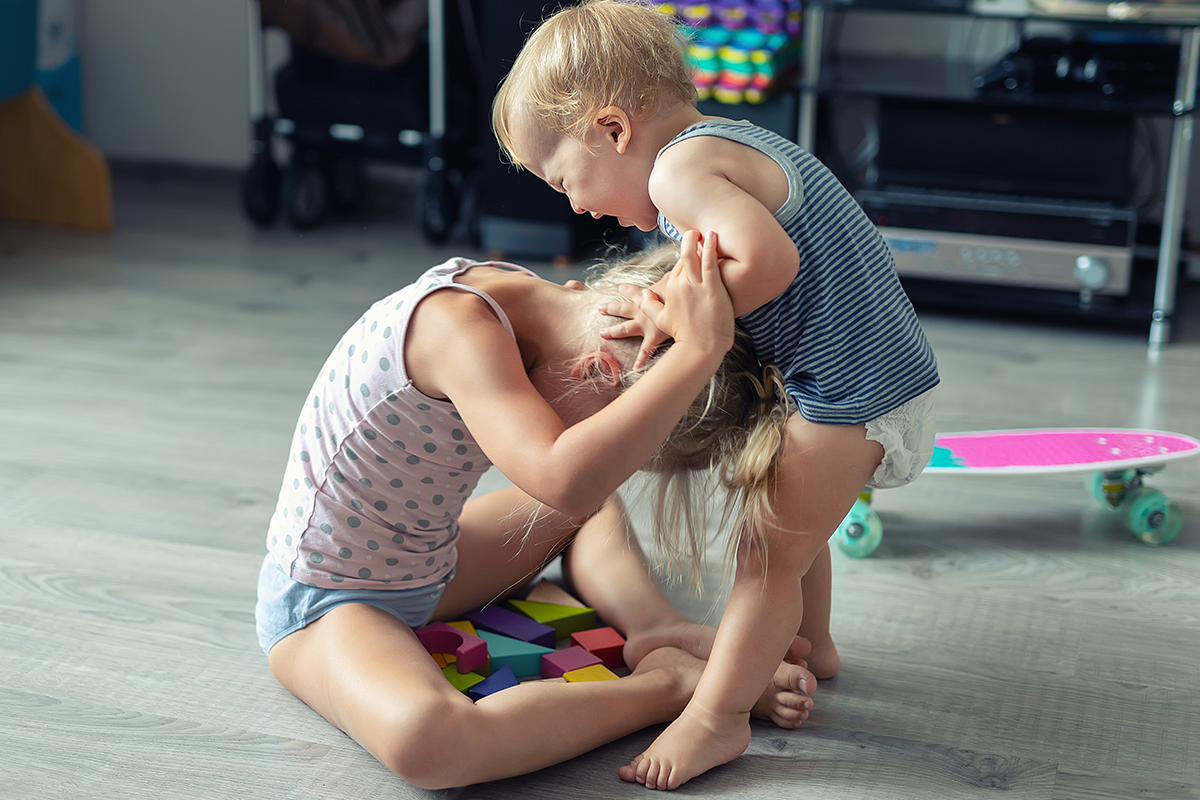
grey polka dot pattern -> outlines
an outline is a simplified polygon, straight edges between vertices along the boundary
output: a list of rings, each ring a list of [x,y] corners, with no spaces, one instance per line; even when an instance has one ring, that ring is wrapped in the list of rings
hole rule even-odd
[[[268,546],[280,566],[295,580],[328,588],[408,588],[442,581],[457,563],[458,516],[480,477],[491,465],[451,403],[422,396],[408,380],[402,349],[411,311],[426,294],[452,284],[454,276],[474,263],[456,258],[427,272],[415,283],[376,303],[346,332],[320,371],[298,421],[277,508],[268,532]],[[492,305],[508,328],[502,309]]]

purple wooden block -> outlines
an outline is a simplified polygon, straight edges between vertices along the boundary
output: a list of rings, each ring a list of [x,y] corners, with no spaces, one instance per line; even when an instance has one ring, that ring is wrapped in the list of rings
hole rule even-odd
[[[489,606],[466,614],[465,618],[479,628],[522,641],[551,648],[555,648],[556,634],[554,629],[524,616],[497,606]]]
[[[543,678],[555,678],[560,677],[566,672],[602,663],[599,657],[579,646],[574,646],[542,656],[541,672]]]

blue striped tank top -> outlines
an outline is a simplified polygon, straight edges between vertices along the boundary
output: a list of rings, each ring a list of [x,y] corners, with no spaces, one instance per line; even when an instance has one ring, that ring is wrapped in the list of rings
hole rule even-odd
[[[805,419],[816,423],[853,425],[873,420],[939,384],[936,360],[897,276],[892,255],[877,229],[842,185],[821,162],[793,142],[745,121],[710,120],[688,127],[662,149],[696,136],[717,136],[750,146],[772,157],[783,169],[789,181],[789,198],[774,215],[798,247],[800,259],[799,274],[781,295],[737,320],[752,335],[760,361],[777,365],[785,376],[787,389]],[[681,233],[660,213],[659,228],[677,241]]]

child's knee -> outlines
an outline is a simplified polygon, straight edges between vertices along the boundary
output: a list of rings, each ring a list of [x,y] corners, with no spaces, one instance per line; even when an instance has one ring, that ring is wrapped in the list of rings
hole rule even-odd
[[[378,735],[380,744],[372,749],[379,761],[406,782],[423,789],[443,789],[461,785],[463,778],[463,765],[461,761],[461,743],[470,726],[456,704],[432,700],[426,703],[407,703],[386,718]]]

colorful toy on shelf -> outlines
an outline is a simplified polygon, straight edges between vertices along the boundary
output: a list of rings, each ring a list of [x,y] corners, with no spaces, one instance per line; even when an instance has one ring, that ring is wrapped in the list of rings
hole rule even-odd
[[[659,11],[675,18],[689,31],[691,42],[688,47],[688,56],[694,70],[693,80],[702,100],[712,98],[723,103],[761,103],[776,89],[786,84],[798,72],[802,13],[800,0],[713,0],[706,3],[659,4]]]

